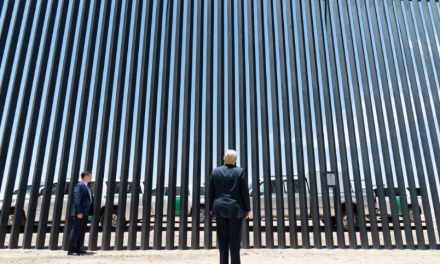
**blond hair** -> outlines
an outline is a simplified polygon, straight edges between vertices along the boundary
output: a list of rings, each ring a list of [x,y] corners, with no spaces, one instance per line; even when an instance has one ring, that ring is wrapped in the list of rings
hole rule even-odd
[[[225,164],[231,165],[235,164],[237,156],[237,154],[235,150],[231,149],[227,150],[226,149],[224,156],[224,160]]]

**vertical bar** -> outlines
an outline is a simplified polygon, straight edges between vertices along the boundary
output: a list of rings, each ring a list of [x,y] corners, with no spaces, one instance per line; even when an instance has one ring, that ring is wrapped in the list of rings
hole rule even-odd
[[[180,90],[178,84],[178,75],[176,69],[178,69],[179,59],[176,55],[176,37],[179,44],[180,41],[179,36],[179,31],[177,28],[177,23],[179,20],[177,2],[173,2],[173,7],[169,15],[172,16],[172,24],[167,27],[170,31],[172,35],[170,42],[171,42],[170,52],[168,84],[169,93],[170,93],[168,101],[168,117],[164,119],[171,124],[167,130],[167,140],[169,140],[169,144],[166,144],[165,152],[170,152],[169,157],[169,166],[167,196],[168,196],[167,215],[166,246],[166,250],[174,249],[174,229],[175,225],[176,185],[177,161],[177,150],[178,128],[178,122],[179,98]]]
[[[188,188],[189,176],[190,136],[190,131],[191,93],[190,78],[192,59],[191,39],[190,37],[193,34],[191,24],[191,16],[187,15],[191,0],[188,4],[186,0],[183,4],[183,17],[182,21],[183,25],[182,34],[183,37],[182,42],[182,53],[180,79],[181,77],[180,88],[183,93],[183,115],[181,118],[183,119],[182,126],[182,143],[181,147],[182,151],[181,162],[181,181],[180,210],[181,212],[179,216],[179,249],[182,250],[187,249],[188,210],[188,200],[189,192]],[[188,52],[188,57],[185,56]],[[189,32],[186,31],[188,27]]]
[[[147,137],[143,147],[146,149],[146,157],[145,178],[144,182],[142,222],[141,249],[145,250],[149,248],[150,239],[151,219],[152,199],[151,195],[152,191],[152,185],[154,158],[154,144],[156,127],[156,119],[155,119],[157,108],[156,110],[158,87],[153,82],[153,76],[155,76],[157,67],[158,53],[160,34],[155,33],[160,21],[160,17],[155,15],[159,13],[159,6],[157,5],[157,1],[153,1],[151,6],[149,6],[149,17],[151,17],[151,27],[149,37],[146,42],[149,44],[148,59],[148,67],[147,64],[147,58],[144,58],[145,63],[142,69],[147,69],[147,75],[143,76],[141,87],[147,86],[147,97],[148,115],[146,115],[147,133]]]
[[[213,54],[214,47],[216,44],[214,41],[214,7],[215,5],[213,1],[205,1],[204,25],[206,25],[207,31],[204,41],[207,56],[204,65],[205,65],[204,69],[207,71],[206,76],[206,81],[203,82],[207,84],[205,92],[206,96],[206,115],[205,119],[206,124],[205,141],[205,176],[204,183],[205,187],[204,200],[204,249],[212,249],[212,218],[210,214],[211,209],[208,201],[210,200],[209,191],[209,182],[210,174],[213,168],[213,136],[214,132],[213,127],[213,112],[214,90],[214,67],[210,67],[207,65],[214,65]]]
[[[227,38],[225,39],[227,53],[226,55],[227,57],[226,61],[227,67],[227,79],[228,81],[225,89],[227,89],[226,96],[227,102],[225,102],[225,110],[227,114],[227,131],[226,131],[228,140],[226,141],[227,145],[225,147],[228,149],[237,149],[236,126],[235,120],[236,116],[235,93],[235,89],[239,89],[238,88],[235,81],[237,77],[236,74],[236,58],[239,54],[236,54],[238,48],[237,44],[238,38],[236,35],[237,30],[237,26],[235,22],[235,17],[238,10],[232,6],[237,2],[233,0],[227,0],[226,22],[227,24]]]
[[[281,145],[281,133],[280,131],[283,127],[282,119],[283,119],[282,111],[278,111],[282,108],[280,96],[282,89],[285,84],[281,75],[280,62],[278,31],[278,24],[277,3],[273,0],[267,5],[268,9],[268,18],[269,30],[268,34],[271,38],[269,43],[269,53],[271,58],[270,69],[273,74],[273,78],[270,79],[271,83],[270,85],[271,89],[268,93],[271,99],[272,100],[267,103],[272,105],[272,114],[271,118],[273,123],[273,141],[274,155],[276,200],[277,216],[277,220],[278,248],[285,248],[286,246],[284,227],[284,202],[283,179],[283,175]]]
[[[123,87],[117,87],[116,81],[118,77],[116,60],[119,54],[120,55],[118,47],[118,35],[120,23],[120,18],[122,10],[122,0],[112,6],[113,16],[112,27],[108,29],[111,30],[110,47],[108,51],[109,65],[107,72],[106,81],[105,81],[109,88],[111,87],[112,97],[112,109],[110,120],[111,130],[107,136],[108,141],[110,144],[110,150],[106,156],[106,160],[108,163],[108,170],[107,179],[103,184],[107,189],[104,211],[102,218],[103,220],[103,228],[101,250],[109,250],[110,248],[112,225],[112,216],[114,213],[114,200],[116,187],[117,161],[119,148],[121,113],[122,115],[123,93]]]
[[[93,192],[94,196],[94,208],[89,235],[89,243],[88,250],[97,250],[99,224],[103,224],[101,221],[104,211],[101,210],[103,192],[105,168],[105,162],[107,150],[109,124],[111,108],[112,104],[111,105],[112,86],[109,86],[106,82],[107,78],[104,75],[105,70],[110,66],[106,58],[106,54],[110,53],[108,42],[109,30],[111,10],[111,2],[105,1],[101,1],[102,26],[99,38],[99,45],[94,48],[98,48],[98,57],[94,64],[94,83],[90,84],[95,87],[97,93],[100,86],[101,88],[99,107],[100,111],[98,115],[101,122],[101,126],[96,139],[99,140],[97,153],[94,158],[94,162],[96,170],[92,171],[92,175],[95,174],[95,183]],[[87,167],[91,165],[88,158]],[[91,130],[90,132],[95,134],[95,131]],[[96,101],[94,105],[99,106]],[[97,99],[96,94],[93,97]],[[89,139],[92,137],[89,134]]]
[[[282,14],[279,20],[281,26],[282,34],[280,34],[283,44],[281,47],[283,56],[281,56],[282,65],[285,67],[284,76],[284,85],[280,102],[282,102],[282,106],[284,129],[285,161],[287,181],[287,193],[289,228],[290,248],[298,248],[297,223],[295,193],[294,179],[295,171],[293,162],[293,151],[291,142],[294,137],[295,139],[295,130],[290,128],[294,126],[294,122],[292,90],[293,85],[291,73],[291,49],[293,44],[290,40],[289,28],[291,28],[292,24],[287,12],[291,8],[289,2],[279,1],[277,5],[278,12]]]
[[[34,153],[37,158],[31,162],[35,165],[33,173],[31,190],[29,198],[28,211],[24,233],[22,247],[27,249],[31,247],[34,226],[36,214],[36,210],[32,210],[32,208],[36,208],[39,197],[39,189],[42,175],[43,164],[46,148],[52,106],[54,103],[54,85],[51,88],[47,89],[45,95],[43,97],[46,103],[43,109],[40,108],[40,113],[43,110],[42,118],[43,121],[39,124],[38,130],[40,131],[36,153]],[[47,8],[44,21],[44,38],[42,31],[39,35],[43,36],[40,41],[41,50],[38,55],[38,59],[34,67],[36,69],[35,78],[32,84],[32,89],[43,89],[44,79],[49,61],[50,41],[50,36],[53,32],[57,6],[51,3]],[[29,82],[32,78],[28,78]]]
[[[252,217],[254,245],[254,248],[261,248],[261,221],[260,198],[259,185],[260,181],[259,176],[260,173],[259,168],[259,151],[258,128],[258,109],[259,107],[257,97],[259,81],[259,66],[258,59],[259,55],[258,44],[258,36],[257,19],[255,1],[251,0],[245,1],[244,10],[251,20],[247,26],[247,29],[248,39],[249,45],[245,45],[245,50],[249,47],[251,48],[249,55],[249,75],[250,95],[249,93],[250,101],[250,112],[251,136],[252,174],[252,202],[251,207],[253,208],[251,213]]]
[[[130,78],[129,73],[127,75],[127,69],[130,69],[127,61],[130,54],[128,51],[133,52],[133,47],[129,45],[129,39],[132,38],[131,32],[134,32],[130,25],[131,23],[132,5],[134,4],[132,0],[125,1],[124,21],[122,31],[122,46],[119,47],[122,52],[121,57],[119,62],[118,83],[117,82],[118,89],[124,90],[124,99],[122,111],[126,116],[121,118],[121,130],[124,129],[123,136],[119,139],[123,141],[122,150],[122,157],[118,157],[118,159],[121,163],[120,171],[118,172],[120,180],[119,187],[119,193],[117,211],[117,217],[115,243],[115,250],[122,250],[123,248],[125,226],[127,222],[126,215],[127,196],[130,161],[130,156],[132,141],[132,136],[131,132],[133,124],[133,115],[135,95],[136,89],[130,87],[126,87],[126,81]],[[132,202],[133,195],[132,192],[130,202]],[[122,122],[125,118],[125,124]],[[123,129],[122,126],[126,126]]]
[[[202,143],[198,140],[202,138],[202,103],[203,81],[202,77],[203,67],[203,52],[202,48],[203,42],[203,29],[204,27],[202,18],[203,14],[202,3],[198,1],[194,1],[194,7],[193,17],[194,21],[193,28],[194,31],[192,47],[194,53],[192,54],[194,60],[192,76],[192,85],[195,90],[194,105],[195,103],[194,128],[194,153],[193,174],[192,207],[191,245],[191,249],[199,249],[200,245],[200,199],[201,171]]]
[[[260,84],[263,91],[259,91],[261,105],[262,149],[264,153],[270,153],[269,136],[269,125],[268,121],[269,117],[268,112],[268,101],[267,96],[270,85],[269,76],[270,73],[267,67],[270,63],[267,52],[268,46],[267,40],[268,36],[267,27],[264,23],[267,23],[266,8],[266,1],[261,1],[256,9],[260,15],[258,20],[259,26],[258,28],[259,32],[259,43],[263,43],[263,47],[260,51],[259,55],[262,59],[261,64],[260,64],[263,69],[260,75]],[[264,194],[265,227],[266,239],[266,248],[274,248],[273,220],[272,199],[272,193],[271,168],[270,159],[263,159]]]
[[[236,121],[239,122],[240,148],[240,166],[244,168],[247,176],[246,181],[248,187],[249,171],[249,167],[248,158],[250,154],[248,151],[248,142],[249,132],[247,124],[251,121],[248,119],[249,113],[249,103],[247,99],[249,94],[249,70],[247,57],[245,47],[247,51],[248,41],[247,35],[245,35],[247,23],[247,12],[244,8],[247,1],[243,1],[236,4],[237,13],[236,14],[238,22],[238,27],[237,34],[242,37],[238,40],[238,75],[237,77],[239,85],[235,89],[239,89],[238,94],[239,94],[238,98],[240,103],[240,107],[238,107],[240,115]],[[241,234],[242,248],[246,249],[250,248],[250,243],[249,234],[250,228],[248,219],[243,219]]]
[[[70,21],[68,22],[69,28],[66,35],[68,36],[65,57],[60,65],[63,68],[59,75],[60,79],[56,81],[58,86],[65,87],[69,90],[69,102],[67,106],[67,111],[64,111],[63,122],[61,130],[63,137],[59,144],[63,148],[58,153],[56,170],[56,175],[58,175],[56,195],[52,218],[51,233],[49,244],[49,249],[54,250],[58,249],[58,242],[60,229],[62,209],[64,201],[65,189],[69,159],[69,155],[73,133],[72,133],[75,115],[75,106],[77,103],[78,89],[73,88],[68,83],[71,79],[70,72],[72,61],[72,56],[75,61],[77,52],[73,50],[76,46],[78,38],[75,38],[80,6],[76,3],[69,6]],[[71,180],[74,185],[76,180],[72,174]]]
[[[139,206],[142,205],[141,194],[144,195],[145,192],[142,192],[142,188],[140,185],[141,178],[142,160],[144,135],[146,108],[146,89],[140,85],[141,79],[143,79],[145,75],[145,70],[144,72],[146,62],[147,42],[148,25],[151,24],[151,16],[147,16],[146,4],[140,1],[136,1],[135,6],[135,24],[133,46],[133,51],[131,55],[130,76],[129,84],[130,90],[137,86],[137,101],[138,105],[136,119],[136,127],[134,147],[134,164],[130,208],[129,232],[128,239],[128,250],[133,250],[137,249],[137,243],[138,221],[143,219],[139,219]],[[142,23],[144,23],[143,16],[144,14],[146,22],[143,27]]]

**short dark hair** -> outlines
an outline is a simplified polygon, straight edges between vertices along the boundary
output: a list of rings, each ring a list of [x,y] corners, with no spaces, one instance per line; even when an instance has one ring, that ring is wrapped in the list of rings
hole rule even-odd
[[[91,171],[83,171],[81,174],[81,178],[83,178],[88,175],[91,174]]]

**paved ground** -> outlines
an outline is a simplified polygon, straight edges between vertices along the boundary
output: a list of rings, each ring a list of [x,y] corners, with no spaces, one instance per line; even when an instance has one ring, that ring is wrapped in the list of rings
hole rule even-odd
[[[251,249],[241,251],[241,257],[242,263],[269,263],[273,264],[284,263],[323,263],[327,264],[336,263],[433,263],[439,263],[440,255],[440,251],[426,250],[427,251],[415,250],[334,250],[300,249],[296,250],[290,249],[275,249],[271,250],[267,249]],[[155,251],[151,250],[145,251],[96,251],[80,257],[67,256],[65,251],[35,250],[28,250],[18,249],[14,250],[2,249],[0,252],[0,263],[91,263],[95,264],[122,263],[126,264],[135,263],[198,263],[202,264],[219,262],[218,250],[199,250],[195,251],[191,250]]]

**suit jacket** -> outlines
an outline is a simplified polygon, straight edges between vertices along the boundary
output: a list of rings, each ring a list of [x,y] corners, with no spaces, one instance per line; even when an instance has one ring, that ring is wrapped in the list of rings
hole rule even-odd
[[[74,189],[74,199],[70,215],[74,217],[75,217],[79,214],[83,214],[83,217],[88,217],[89,215],[93,215],[93,195],[91,192],[91,199],[88,192],[88,188],[84,182],[80,182],[78,183],[77,183]]]
[[[224,165],[214,169],[211,174],[209,185],[209,204],[214,216],[224,218],[241,218],[246,217],[244,213],[250,211],[250,202],[248,186],[248,181],[244,169],[233,165]]]

